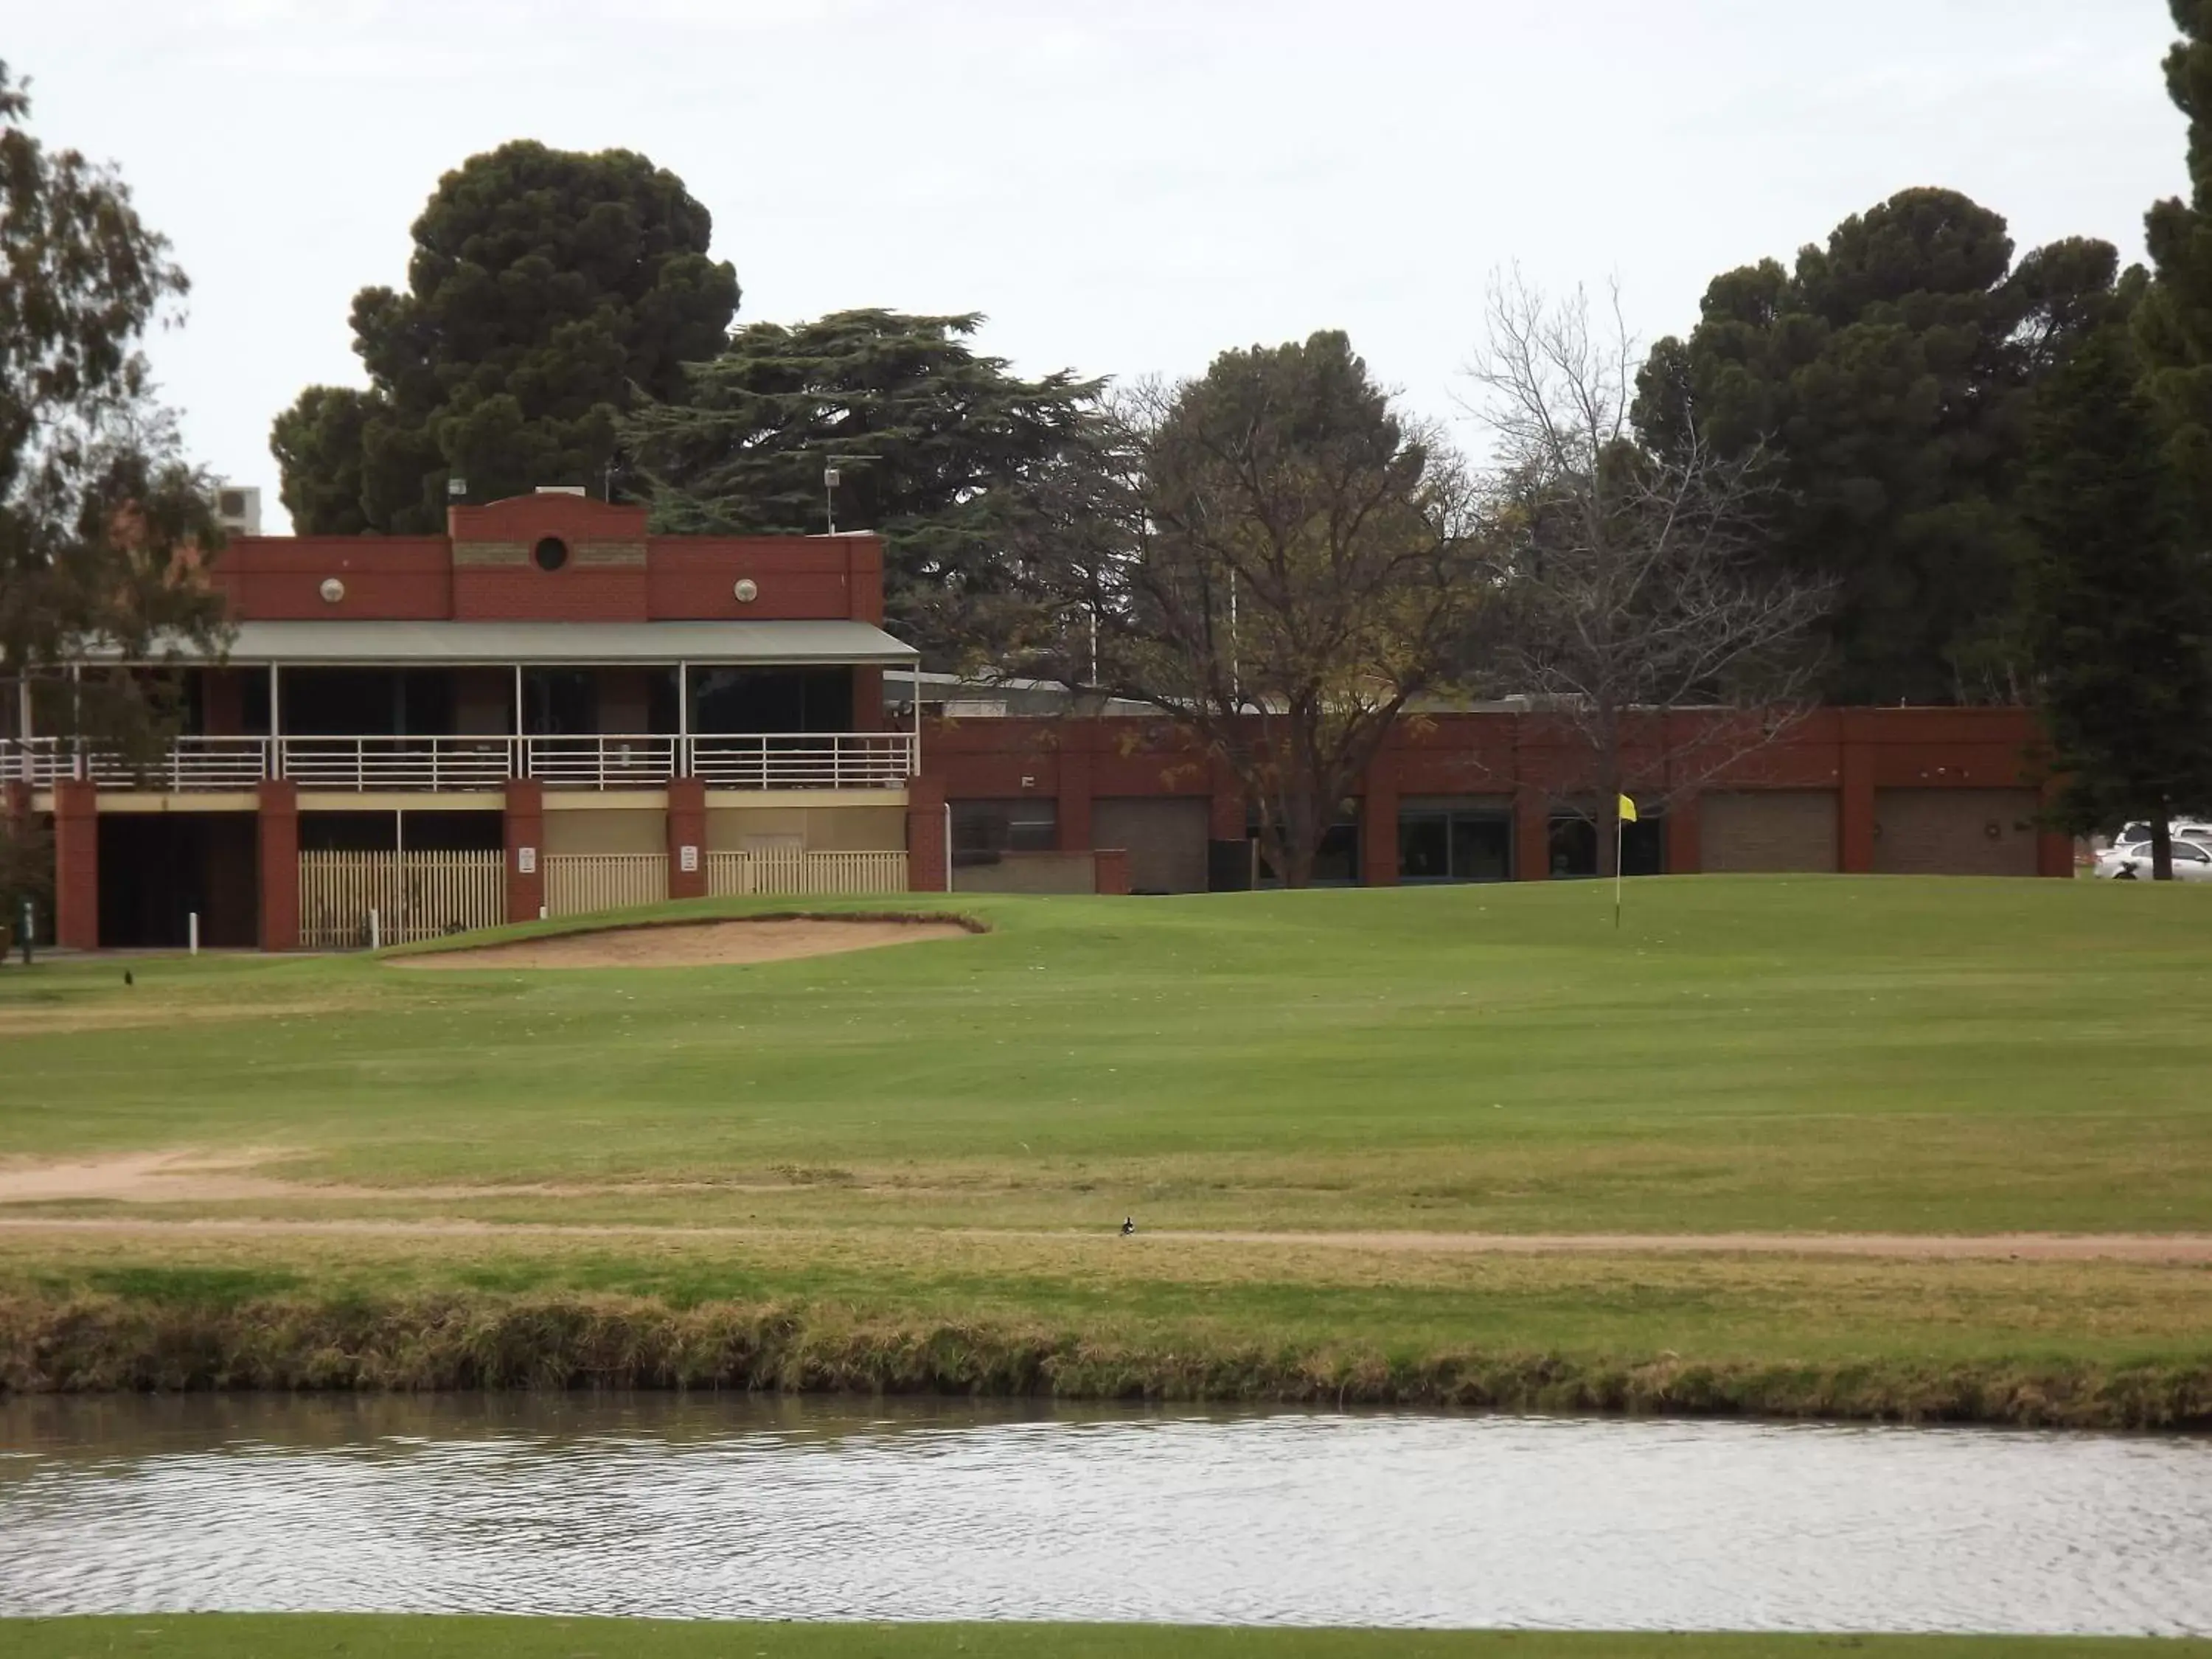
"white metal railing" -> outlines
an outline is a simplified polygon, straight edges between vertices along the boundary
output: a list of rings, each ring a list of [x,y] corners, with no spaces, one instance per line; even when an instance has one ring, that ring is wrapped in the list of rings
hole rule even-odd
[[[681,739],[672,736],[625,735],[529,737],[522,740],[525,775],[554,786],[578,786],[599,789],[656,787],[679,775]]]
[[[277,740],[280,775],[306,788],[337,791],[403,790],[465,790],[502,787],[514,775],[516,739],[499,737],[289,737]]]
[[[916,747],[913,732],[713,735],[690,738],[688,773],[713,787],[739,789],[862,789],[903,787],[916,770]]]
[[[670,735],[185,737],[175,739],[161,758],[137,766],[112,753],[85,752],[63,738],[0,739],[0,780],[48,788],[59,780],[83,777],[110,789],[155,789],[173,792],[249,789],[268,778],[288,778],[305,788],[336,792],[496,789],[517,777],[536,779],[553,787],[607,789],[661,787],[673,778],[694,775],[714,787],[750,790],[898,788],[919,770],[915,734],[913,732]]]

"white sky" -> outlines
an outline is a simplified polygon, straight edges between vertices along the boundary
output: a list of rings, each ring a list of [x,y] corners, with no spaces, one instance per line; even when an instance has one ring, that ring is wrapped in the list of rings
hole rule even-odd
[[[409,227],[442,171],[510,137],[641,150],[680,175],[714,216],[715,252],[738,269],[742,319],[791,320],[854,305],[989,313],[982,343],[1031,372],[1066,365],[1091,374],[1195,373],[1219,349],[1338,326],[1419,412],[1449,417],[1491,269],[1515,261],[1547,285],[1620,278],[1633,326],[1646,337],[1686,330],[1714,273],[1822,238],[1838,220],[1911,185],[1952,185],[2007,216],[2021,247],[2069,234],[2100,234],[2138,258],[2144,208],[2185,188],[2182,119],[2166,100],[2159,64],[2172,31],[2163,0],[7,0],[0,52],[33,82],[36,131],[118,163],[196,284],[188,325],[153,350],[197,459],[264,491],[265,528],[283,529],[268,422],[308,382],[359,383],[346,313],[358,287],[404,282]]]

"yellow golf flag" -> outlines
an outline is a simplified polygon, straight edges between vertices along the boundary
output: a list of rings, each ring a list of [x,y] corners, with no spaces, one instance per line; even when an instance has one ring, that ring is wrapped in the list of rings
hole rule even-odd
[[[1632,799],[1624,794],[1619,797],[1618,813],[1619,820],[1624,823],[1638,822],[1637,808]]]

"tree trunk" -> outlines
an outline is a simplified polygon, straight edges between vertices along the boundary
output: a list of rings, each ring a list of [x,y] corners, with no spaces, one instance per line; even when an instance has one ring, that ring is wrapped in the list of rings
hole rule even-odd
[[[2154,881],[2170,881],[2173,879],[2173,864],[2171,830],[2164,804],[2163,803],[2150,823],[2153,874]]]

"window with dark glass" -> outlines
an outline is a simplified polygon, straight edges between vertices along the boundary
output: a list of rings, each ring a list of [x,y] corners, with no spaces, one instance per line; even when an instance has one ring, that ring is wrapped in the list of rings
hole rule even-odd
[[[1053,852],[1057,848],[1056,802],[1050,798],[1003,800],[969,800],[951,802],[952,853],[955,865],[992,864],[1009,854]]]

